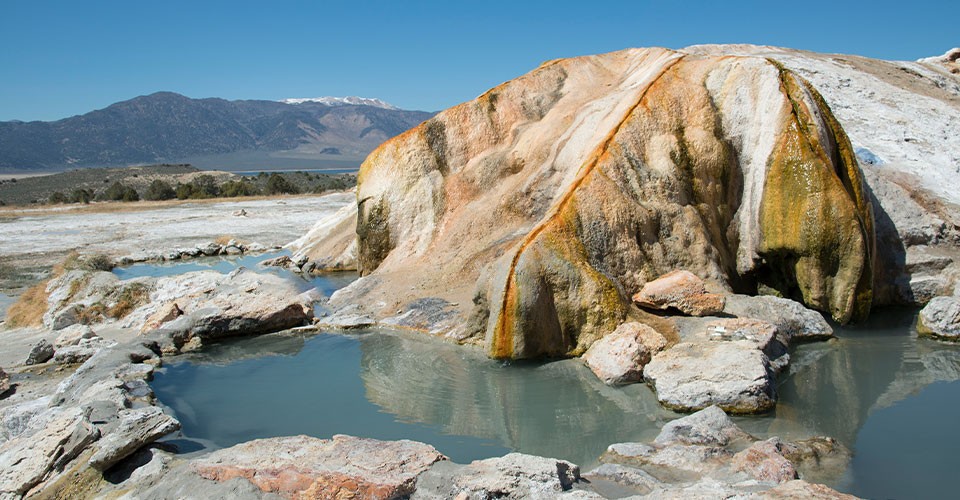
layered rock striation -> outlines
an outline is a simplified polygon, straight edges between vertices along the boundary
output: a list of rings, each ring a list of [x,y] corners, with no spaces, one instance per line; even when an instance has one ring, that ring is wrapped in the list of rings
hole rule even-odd
[[[636,309],[629,299],[651,280],[676,269],[685,269],[728,292],[776,291],[845,322],[865,317],[872,303],[875,219],[851,143],[819,93],[807,82],[772,58],[705,56],[663,49],[633,49],[602,55],[552,61],[471,101],[453,108],[384,144],[367,158],[359,173],[355,250],[341,237],[354,229],[346,211],[342,223],[326,221],[328,244],[307,245],[312,263],[335,262],[340,269],[351,250],[363,278],[331,298],[332,308],[361,303],[378,321],[403,313],[424,298],[440,298],[446,312],[422,329],[485,345],[491,357],[508,358],[578,355],[628,319],[653,325],[669,339],[670,329]]]

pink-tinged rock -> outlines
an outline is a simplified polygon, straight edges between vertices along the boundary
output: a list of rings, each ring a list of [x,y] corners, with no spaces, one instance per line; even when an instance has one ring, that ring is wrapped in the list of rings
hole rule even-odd
[[[768,440],[756,442],[746,449],[734,455],[733,459],[733,466],[735,470],[745,473],[760,481],[779,483],[793,480],[799,477],[794,465],[784,456],[781,450],[781,444],[779,438],[773,438]]]
[[[633,301],[638,305],[645,308],[659,310],[676,309],[688,315],[699,316],[713,315],[723,311],[725,301],[724,296],[707,292],[704,281],[689,271],[679,270],[668,273],[644,285],[640,291],[633,296]]]
[[[776,499],[819,500],[856,500],[858,497],[842,493],[822,484],[811,483],[801,480],[791,480],[761,494],[761,498]]]
[[[183,312],[175,302],[168,302],[159,308],[157,311],[147,318],[141,329],[141,332],[147,332],[158,328],[164,324],[177,318],[183,315]]]
[[[265,492],[276,493],[287,498],[309,498],[392,499],[404,497],[414,492],[417,476],[431,465],[446,458],[430,445],[407,440],[386,441],[338,435],[329,440],[300,435],[296,436],[254,440],[215,452],[192,465],[200,476],[210,480],[225,481],[242,476]]]
[[[607,385],[622,385],[641,381],[644,366],[649,363],[653,355],[666,347],[667,343],[666,339],[651,327],[640,323],[632,322],[622,324],[612,333],[593,343],[582,358],[590,369]]]

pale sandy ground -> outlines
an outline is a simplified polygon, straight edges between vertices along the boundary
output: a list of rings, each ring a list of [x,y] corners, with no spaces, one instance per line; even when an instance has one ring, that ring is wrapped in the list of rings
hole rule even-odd
[[[77,250],[83,253],[103,253],[117,257],[148,251],[153,252],[204,244],[222,236],[230,236],[246,243],[258,243],[265,246],[283,245],[303,235],[320,219],[356,199],[352,192],[323,195],[274,198],[234,199],[226,201],[97,204],[86,207],[56,207],[0,210],[0,265],[21,274],[15,278],[0,279],[0,293],[17,294],[26,286],[38,280],[70,251]],[[246,211],[246,216],[232,215],[239,210]]]
[[[76,211],[53,208],[42,210],[31,209],[12,213],[14,217],[0,219],[0,255],[7,256],[36,253],[59,252],[77,248],[83,251],[100,252],[118,256],[148,250],[161,250],[200,244],[225,235],[249,242],[256,242],[266,245],[282,245],[297,238],[307,231],[322,217],[354,199],[353,193],[339,193],[330,195],[273,199],[244,200],[215,203],[191,203],[160,205],[150,209],[113,212]],[[246,216],[232,215],[239,210],[245,210]]]
[[[20,179],[32,177],[38,177],[42,176],[51,175],[52,173],[45,172],[43,173],[33,173],[11,174],[0,174],[0,181],[4,181],[12,179]]]

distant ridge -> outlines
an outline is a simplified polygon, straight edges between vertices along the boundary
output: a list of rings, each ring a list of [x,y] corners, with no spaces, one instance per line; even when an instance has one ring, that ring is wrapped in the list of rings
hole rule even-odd
[[[330,97],[291,99],[283,101],[245,100],[230,101],[217,98],[194,99],[172,92],[159,92],[116,103],[103,109],[52,122],[0,121],[0,171],[61,170],[67,168],[123,166],[136,164],[189,162],[210,168],[249,168],[252,160],[260,168],[269,168],[273,160],[286,165],[297,161],[300,168],[329,163],[358,165],[367,154],[384,141],[428,119],[434,113],[402,110],[379,99],[355,97]]]

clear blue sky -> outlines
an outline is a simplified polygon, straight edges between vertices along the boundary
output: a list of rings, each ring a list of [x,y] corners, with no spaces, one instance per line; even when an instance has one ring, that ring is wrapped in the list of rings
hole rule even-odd
[[[499,1],[379,2],[301,1],[91,1],[0,0],[0,120],[52,120],[82,113],[140,95],[166,90],[191,96],[243,99],[356,95],[381,98],[406,109],[439,110],[474,97],[490,87],[531,70],[544,60],[644,46],[681,47],[698,43],[754,43],[892,59],[911,59],[940,54],[960,43],[955,3],[946,1],[873,2],[817,1],[792,2],[732,1]]]

